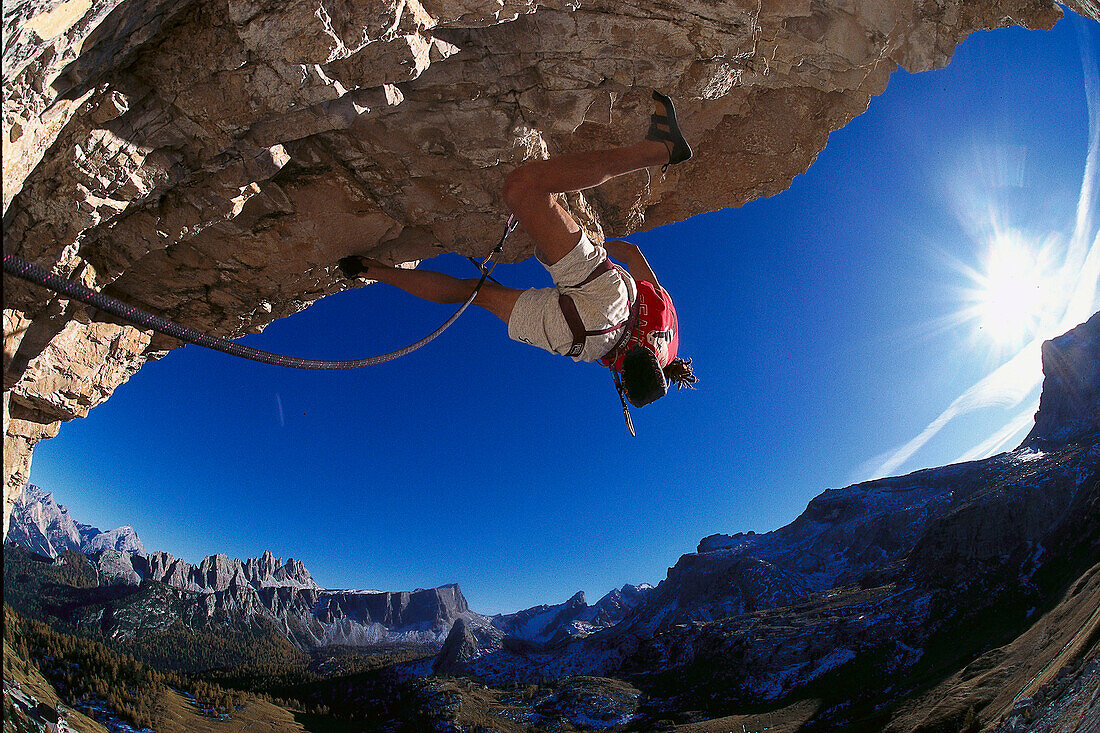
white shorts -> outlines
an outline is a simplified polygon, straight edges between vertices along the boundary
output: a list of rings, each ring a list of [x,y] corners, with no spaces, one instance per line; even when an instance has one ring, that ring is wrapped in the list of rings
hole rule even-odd
[[[594,246],[582,231],[579,243],[556,264],[546,266],[556,287],[525,290],[518,298],[508,322],[508,334],[510,338],[562,355],[568,354],[573,342],[572,334],[559,305],[559,296],[564,293],[572,298],[586,330],[599,331],[623,323],[629,318],[629,304],[636,296],[636,285],[629,275],[623,276],[617,268],[604,273],[585,285],[577,287],[607,255],[603,246]],[[573,360],[590,362],[601,358],[613,347],[623,333],[618,329],[610,333],[587,337],[581,354]]]

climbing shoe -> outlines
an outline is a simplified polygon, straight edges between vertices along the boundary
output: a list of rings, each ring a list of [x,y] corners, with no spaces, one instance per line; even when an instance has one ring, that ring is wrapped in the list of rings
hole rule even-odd
[[[364,262],[365,258],[358,255],[352,255],[343,258],[337,262],[337,266],[347,279],[353,279],[367,272],[369,268]]]
[[[692,157],[691,149],[678,126],[673,103],[670,98],[654,90],[652,95],[655,105],[655,112],[651,116],[651,125],[644,139],[664,142],[669,151],[669,161],[661,167],[663,173],[669,165],[673,165],[686,161]]]

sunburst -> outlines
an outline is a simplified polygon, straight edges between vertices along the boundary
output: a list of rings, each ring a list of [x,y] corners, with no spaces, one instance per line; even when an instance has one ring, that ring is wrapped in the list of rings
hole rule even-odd
[[[1075,286],[1073,275],[1058,266],[1048,239],[1046,247],[1019,230],[997,231],[990,236],[980,269],[966,268],[965,273],[969,281],[963,290],[963,318],[973,324],[976,331],[994,347],[1003,350],[1019,346],[1043,331],[1064,313],[1067,298]]]

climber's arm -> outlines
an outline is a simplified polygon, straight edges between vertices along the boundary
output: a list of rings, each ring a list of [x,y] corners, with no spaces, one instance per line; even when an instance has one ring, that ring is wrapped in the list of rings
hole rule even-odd
[[[651,267],[638,246],[628,242],[616,240],[607,240],[604,245],[609,255],[614,259],[624,264],[632,276],[637,280],[649,282],[655,286],[661,287]]]
[[[458,279],[445,274],[427,270],[396,268],[384,265],[376,260],[368,260],[371,265],[363,277],[392,285],[425,300],[438,303],[460,303],[466,300],[478,282],[477,278],[467,279]],[[493,282],[484,282],[473,303],[489,311],[507,323],[516,300],[523,291],[499,285]]]

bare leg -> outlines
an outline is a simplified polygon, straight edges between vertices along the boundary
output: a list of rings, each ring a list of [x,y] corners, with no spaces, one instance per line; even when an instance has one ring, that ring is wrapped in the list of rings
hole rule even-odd
[[[552,194],[595,187],[614,177],[668,161],[669,149],[663,142],[648,140],[625,148],[569,154],[545,160],[531,161],[514,170],[506,181],[504,195],[511,210],[535,242],[538,256],[548,264],[554,264],[571,251],[579,239],[580,227],[566,211],[554,201]],[[409,270],[390,267],[375,260],[364,258],[369,267],[365,277],[389,284],[428,301],[440,303],[460,303],[466,300],[477,283],[477,279],[461,279],[428,270]],[[473,303],[490,311],[507,323],[515,303],[522,291],[486,281]]]
[[[504,194],[506,203],[535,242],[539,258],[547,264],[554,264],[571,251],[580,237],[580,226],[553,198],[553,194],[595,187],[614,177],[669,161],[669,148],[661,141],[647,140],[624,148],[569,154],[544,160],[529,161],[513,171],[506,180]]]

